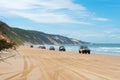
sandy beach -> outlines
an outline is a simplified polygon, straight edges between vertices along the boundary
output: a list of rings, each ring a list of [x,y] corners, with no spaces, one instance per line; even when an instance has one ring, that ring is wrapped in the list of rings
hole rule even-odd
[[[81,54],[66,52],[52,51],[39,49],[37,48],[33,48],[25,47],[22,46],[18,48],[19,54],[13,57],[11,57],[5,60],[5,62],[0,62],[0,80],[120,80],[120,56],[113,56],[105,55],[93,54],[89,55]]]

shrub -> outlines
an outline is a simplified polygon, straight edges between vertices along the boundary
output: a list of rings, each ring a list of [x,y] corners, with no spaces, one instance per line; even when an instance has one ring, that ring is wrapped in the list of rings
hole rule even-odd
[[[0,51],[7,49],[17,49],[15,47],[15,43],[13,42],[6,42],[8,41],[4,39],[0,39]]]

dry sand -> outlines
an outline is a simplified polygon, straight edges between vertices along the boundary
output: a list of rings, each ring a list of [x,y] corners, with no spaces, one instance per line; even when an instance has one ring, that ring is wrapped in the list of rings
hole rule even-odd
[[[92,55],[86,55],[73,53],[65,52],[54,51],[44,50],[33,48],[24,47],[20,47],[19,50],[20,54],[17,55],[17,56],[6,59],[5,62],[1,62],[0,65],[0,80],[120,80],[120,56],[116,56],[100,55],[90,54]]]

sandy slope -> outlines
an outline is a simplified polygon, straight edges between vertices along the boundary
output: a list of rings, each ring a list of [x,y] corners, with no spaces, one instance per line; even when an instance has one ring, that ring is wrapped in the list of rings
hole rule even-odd
[[[33,48],[21,47],[19,49],[21,55],[17,55],[16,57],[10,58],[5,61],[8,63],[2,62],[0,64],[0,80],[120,80],[120,56],[118,57],[114,56],[98,55],[86,55],[71,53],[60,52],[56,51],[42,50]]]

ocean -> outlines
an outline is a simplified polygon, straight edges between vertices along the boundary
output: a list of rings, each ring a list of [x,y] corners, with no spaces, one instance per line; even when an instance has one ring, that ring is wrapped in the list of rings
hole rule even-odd
[[[84,46],[89,46],[87,47],[91,50],[91,54],[101,54],[114,55],[120,56],[120,44],[87,44]],[[56,48],[54,49],[58,51],[59,50],[59,46],[64,46],[65,47],[67,52],[72,52],[79,53],[80,46],[83,46],[81,45],[68,45],[64,44],[62,45],[43,45],[47,48],[45,49],[49,49],[51,47],[49,46],[53,46]],[[38,47],[42,45],[40,45],[35,45],[35,47]]]

